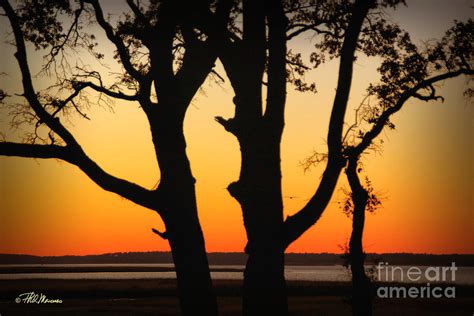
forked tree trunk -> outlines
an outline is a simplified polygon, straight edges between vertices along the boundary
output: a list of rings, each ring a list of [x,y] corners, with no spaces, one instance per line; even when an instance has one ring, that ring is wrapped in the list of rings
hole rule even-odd
[[[280,145],[284,124],[284,112],[286,93],[286,19],[281,1],[243,1],[243,42],[236,48],[241,54],[223,53],[221,58],[235,92],[235,118],[228,120],[219,120],[227,130],[235,135],[239,141],[242,160],[239,180],[229,185],[229,192],[241,205],[248,242],[246,249],[248,258],[244,275],[243,296],[243,315],[288,315],[286,284],[284,275],[283,216],[283,208],[281,186]],[[268,44],[268,84],[266,110],[263,114],[262,97],[262,82],[266,61],[266,48]],[[268,43],[266,37],[265,21],[268,17]]]

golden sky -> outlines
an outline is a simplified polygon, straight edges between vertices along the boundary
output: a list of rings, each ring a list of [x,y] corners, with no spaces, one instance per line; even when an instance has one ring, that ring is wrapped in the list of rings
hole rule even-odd
[[[366,252],[474,253],[474,230],[473,106],[461,95],[466,86],[465,77],[439,84],[445,103],[410,101],[394,119],[396,130],[383,133],[384,147],[382,153],[369,155],[363,159],[366,173],[383,199],[383,207],[374,215],[368,215],[364,239]],[[169,245],[150,231],[152,227],[163,229],[163,224],[157,214],[98,187],[77,168],[60,161],[0,157],[0,253],[23,253],[41,255],[87,254],[124,251],[169,251]],[[227,80],[222,86],[206,83],[189,108],[185,123],[188,153],[196,183],[199,212],[208,251],[242,251],[245,244],[245,234],[239,205],[226,191],[227,185],[238,178],[240,158],[237,140],[214,121],[214,116],[233,117],[232,90]],[[319,183],[323,165],[304,173],[299,163],[315,150],[325,151],[325,140],[331,107],[336,85],[338,60],[323,65],[306,76],[317,83],[318,94],[295,93],[290,86],[287,100],[286,123],[282,144],[283,193],[286,214],[292,214],[301,208],[311,196]],[[95,106],[89,110],[90,122],[76,117],[66,124],[89,155],[107,171],[150,188],[155,186],[159,179],[159,170],[155,161],[147,120],[136,103],[116,102],[112,110]],[[455,19],[464,20],[473,14],[469,1],[407,1],[408,7],[390,13],[393,19],[410,32],[415,41],[439,38]],[[344,196],[338,188],[320,221],[289,248],[288,252],[340,252],[339,245],[346,243],[350,234],[351,222],[336,205]],[[377,81],[377,59],[360,57],[356,62],[349,110],[346,118],[349,123],[353,120],[353,108],[359,104],[369,83]],[[13,48],[2,43],[0,72],[7,72],[10,76],[0,78],[1,84],[9,93],[20,92],[17,65],[11,54]],[[311,35],[307,34],[289,43],[289,47],[306,55],[311,51]],[[98,29],[99,49],[107,53],[105,62],[114,68],[116,63],[110,58],[112,49]],[[0,128],[12,141],[21,131],[8,130],[8,118],[2,109]],[[28,55],[33,71],[38,71],[41,58]],[[339,188],[348,186],[342,176]],[[1,29],[5,29],[6,21],[2,18]],[[45,83],[40,77],[37,88]],[[9,37],[2,33],[2,40]]]

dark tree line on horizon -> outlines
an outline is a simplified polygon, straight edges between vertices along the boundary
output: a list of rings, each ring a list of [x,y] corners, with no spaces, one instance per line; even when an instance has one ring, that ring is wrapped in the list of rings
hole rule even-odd
[[[149,252],[130,252],[110,253],[94,255],[37,256],[33,255],[11,254],[0,254],[0,264],[88,264],[95,263],[100,264],[131,263],[172,263],[173,260],[170,252],[160,251],[151,251]],[[454,260],[457,266],[471,267],[474,266],[474,255],[470,254],[427,254],[405,253],[366,253],[366,264],[375,264],[378,262],[388,262],[393,265],[450,266]],[[340,253],[287,253],[285,255],[285,264],[291,266],[323,266],[344,265],[345,261]],[[247,256],[244,252],[207,252],[209,265],[245,265]]]
[[[354,315],[371,315],[372,286],[364,270],[365,256],[362,243],[365,213],[376,210],[379,202],[368,181],[361,181],[361,156],[378,148],[377,138],[383,130],[395,128],[390,119],[411,99],[429,101],[443,99],[437,93],[436,83],[459,76],[473,76],[473,21],[456,21],[442,39],[420,48],[412,42],[409,34],[385,18],[385,9],[403,5],[403,1],[393,0],[344,1],[314,0],[289,1],[277,0],[258,1],[204,0],[188,2],[165,0],[136,1],[126,0],[127,10],[117,21],[111,22],[99,0],[10,1],[0,0],[3,18],[8,20],[22,82],[21,102],[14,103],[13,91],[0,90],[1,105],[10,105],[32,129],[23,142],[0,141],[0,155],[63,160],[78,167],[99,186],[159,214],[165,224],[166,232],[153,231],[169,242],[177,275],[181,310],[184,315],[218,315],[196,202],[195,181],[187,155],[183,124],[189,104],[209,76],[224,76],[215,72],[216,61],[220,60],[233,90],[234,117],[215,117],[216,121],[239,141],[241,156],[240,177],[228,185],[229,194],[241,205],[247,239],[243,292],[243,314],[259,316],[262,309],[270,315],[288,315],[288,305],[284,273],[285,249],[318,221],[329,203],[341,173],[345,173],[350,186],[344,211],[352,216],[353,228],[349,246],[349,257],[353,279],[352,309]],[[315,85],[304,81],[304,73],[330,59],[339,61],[338,80],[327,133],[327,152],[316,153],[307,160],[308,165],[325,162],[325,169],[313,195],[303,208],[284,219],[281,184],[280,144],[284,128],[287,84],[304,93],[315,92]],[[161,174],[157,188],[146,188],[109,174],[90,158],[67,127],[66,118],[76,114],[81,118],[87,118],[87,108],[95,103],[83,96],[87,90],[109,98],[138,103],[148,119],[156,158]],[[123,68],[116,82],[108,85],[104,74],[86,67],[70,66],[66,58],[69,50],[81,51],[101,60],[104,56],[95,50],[96,37],[84,31],[89,24],[100,27],[115,50],[114,57]],[[347,110],[355,60],[358,55],[379,56],[381,81],[368,86],[367,96],[377,101],[370,105],[362,103],[356,113],[356,120],[345,128]],[[45,90],[38,90],[29,64],[31,51],[26,43],[48,53],[42,69],[50,73],[55,84]],[[303,61],[301,55],[286,48],[289,41],[308,32],[315,35],[314,51],[309,61]],[[264,89],[268,98],[261,99]]]

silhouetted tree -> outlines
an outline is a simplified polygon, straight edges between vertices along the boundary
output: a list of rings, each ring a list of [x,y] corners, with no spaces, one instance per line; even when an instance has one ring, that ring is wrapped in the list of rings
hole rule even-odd
[[[239,140],[242,161],[239,180],[229,185],[228,192],[241,204],[248,241],[245,251],[249,254],[244,277],[243,314],[256,315],[262,308],[272,314],[287,314],[286,290],[284,276],[284,250],[317,221],[326,207],[336,186],[340,172],[345,168],[353,190],[355,219],[353,236],[351,240],[354,275],[357,289],[363,289],[355,300],[366,306],[368,296],[364,296],[370,286],[363,273],[362,236],[364,210],[368,203],[377,203],[376,199],[370,195],[353,172],[360,155],[357,151],[368,146],[366,138],[359,149],[351,149],[345,142],[347,134],[343,135],[343,126],[352,79],[352,71],[357,52],[372,56],[378,56],[384,59],[380,68],[382,75],[382,83],[387,83],[387,78],[392,78],[390,88],[383,84],[371,86],[369,91],[386,101],[380,118],[373,118],[385,125],[392,126],[387,117],[400,106],[392,98],[400,97],[404,101],[412,94],[420,99],[435,98],[434,93],[429,96],[420,95],[419,90],[427,89],[432,92],[434,82],[463,74],[470,74],[470,69],[465,66],[433,78],[426,76],[441,69],[436,61],[442,61],[445,56],[439,47],[427,56],[431,65],[422,62],[416,47],[410,42],[409,35],[384,19],[382,12],[384,7],[394,7],[402,1],[298,1],[268,1],[261,3],[243,1],[242,9],[243,21],[242,29],[236,30],[223,45],[219,54],[235,93],[235,116],[229,119],[215,118],[219,123]],[[322,40],[316,44],[317,51],[310,56],[315,67],[324,61],[325,56],[340,58],[338,83],[330,120],[328,135],[328,153],[312,156],[318,162],[327,161],[327,165],[315,194],[301,210],[284,220],[281,190],[280,143],[284,125],[285,95],[286,91],[285,78],[303,91],[315,88],[292,76],[291,67],[295,66],[298,74],[303,74],[308,68],[302,63],[300,55],[286,50],[286,41],[306,31],[312,31],[321,36]],[[266,107],[263,111],[262,90],[265,85],[267,90]],[[464,51],[468,48],[464,42],[455,49]],[[446,40],[445,47],[454,43]],[[369,137],[377,132],[369,132]],[[265,72],[267,80],[263,82]],[[389,114],[382,114],[386,109]]]
[[[239,140],[242,161],[239,180],[229,185],[228,192],[241,204],[248,241],[245,251],[249,255],[244,275],[243,310],[245,315],[258,315],[262,309],[273,315],[284,315],[288,313],[284,272],[284,253],[286,248],[317,221],[329,201],[345,161],[342,155],[342,133],[352,74],[354,55],[357,47],[360,30],[370,8],[374,5],[375,1],[358,1],[354,4],[348,3],[334,3],[330,1],[314,2],[299,2],[267,1],[261,2],[243,1],[243,16],[242,39],[235,34],[222,46],[219,55],[234,90],[235,117],[230,119],[216,118],[219,123]],[[286,66],[299,61],[299,56],[288,54],[286,47],[286,40],[311,29],[342,41],[338,87],[331,116],[328,137],[328,165],[316,193],[302,210],[284,220],[281,186],[280,145],[284,124],[287,71]],[[266,110],[263,112],[262,87],[264,83],[267,88]],[[338,45],[323,38],[322,48],[331,50],[330,45]],[[292,80],[301,91],[312,87],[302,85],[300,80]],[[262,82],[265,70],[267,70],[267,83]],[[318,64],[321,60],[315,54],[312,59]],[[266,20],[268,25],[268,39],[266,35]],[[340,32],[340,27],[345,27],[345,33]],[[298,63],[300,72],[303,66]]]
[[[352,296],[352,303],[353,315],[372,315],[373,288],[364,268],[364,254],[362,241],[366,211],[373,212],[381,203],[374,193],[370,182],[367,178],[365,186],[361,182],[359,174],[362,170],[360,163],[361,155],[371,150],[378,150],[381,145],[374,141],[385,128],[394,129],[394,124],[390,122],[391,117],[395,114],[412,98],[427,101],[444,100],[442,96],[437,95],[435,84],[441,81],[463,75],[473,76],[474,72],[472,68],[474,61],[473,47],[474,33],[474,22],[470,19],[466,22],[457,22],[440,41],[421,49],[415,46],[410,40],[408,33],[402,31],[398,26],[389,24],[383,21],[373,30],[376,35],[369,42],[365,43],[364,50],[369,54],[376,54],[383,57],[382,65],[378,69],[381,75],[381,83],[372,85],[368,89],[368,97],[374,97],[377,101],[372,105],[363,102],[356,112],[356,122],[346,131],[344,155],[348,162],[346,168],[346,174],[351,190],[344,206],[344,212],[352,214],[352,232],[349,244],[349,259],[351,267],[353,287]],[[392,32],[388,37],[384,31],[388,29]],[[467,89],[465,95],[470,96],[471,89]]]
[[[142,206],[156,211],[165,222],[166,233],[157,232],[169,241],[176,269],[182,313],[188,315],[217,315],[217,306],[213,292],[203,236],[197,213],[194,180],[186,153],[186,144],[183,132],[183,123],[186,111],[193,97],[215,65],[219,30],[224,30],[228,21],[232,3],[228,1],[149,1],[145,7],[139,1],[127,0],[127,11],[115,25],[107,19],[99,0],[18,1],[14,7],[8,0],[1,0],[0,5],[11,26],[16,48],[15,54],[21,73],[23,91],[21,95],[25,103],[14,106],[20,117],[34,129],[23,143],[0,141],[0,155],[36,158],[51,158],[63,160],[78,167],[103,189],[117,194]],[[156,189],[148,189],[109,174],[90,158],[64,124],[65,116],[72,111],[87,117],[84,111],[84,93],[87,88],[99,93],[101,97],[137,102],[148,118],[156,156],[162,174]],[[95,51],[95,35],[83,32],[89,22],[95,23],[103,30],[115,49],[115,58],[123,66],[117,82],[107,86],[99,72],[80,66],[68,67],[65,52],[69,49],[87,48],[99,61],[104,56]],[[56,83],[45,92],[36,89],[28,62],[29,51],[24,42],[30,42],[38,49],[45,49],[49,51],[44,68],[47,72],[52,69]],[[205,38],[193,27],[197,20],[209,15],[213,17],[215,33]],[[2,90],[2,101],[6,102],[7,93]],[[47,129],[46,133],[41,133],[40,129]]]
[[[21,1],[14,9],[7,0],[0,0],[0,4],[12,27],[26,104],[18,110],[34,130],[24,143],[0,142],[0,155],[60,159],[76,165],[101,187],[158,212],[165,223],[166,232],[155,232],[169,240],[177,272],[183,314],[213,315],[218,312],[213,294],[203,237],[197,214],[194,181],[186,152],[183,124],[186,111],[194,95],[213,69],[217,56],[221,60],[234,91],[235,116],[229,119],[216,117],[217,121],[238,139],[242,158],[239,179],[229,185],[228,192],[241,204],[248,241],[245,251],[249,254],[244,276],[243,309],[245,315],[261,315],[262,308],[267,314],[284,315],[288,313],[284,272],[284,253],[286,248],[317,222],[330,200],[342,170],[346,169],[354,199],[355,226],[353,247],[355,276],[363,278],[363,250],[361,242],[367,189],[361,185],[356,169],[359,158],[385,126],[393,126],[388,119],[411,97],[427,100],[436,99],[434,82],[464,74],[471,74],[470,59],[463,59],[472,40],[456,36],[467,30],[457,29],[424,57],[410,41],[408,35],[383,19],[380,12],[383,8],[396,6],[400,0],[335,1],[325,0],[289,1],[277,0],[233,2],[229,0],[184,2],[168,0],[150,0],[144,8],[138,1],[127,0],[129,11],[115,25],[107,21],[98,0]],[[281,186],[280,146],[283,129],[287,81],[301,91],[315,91],[315,86],[304,81],[302,76],[309,68],[302,61],[300,54],[287,49],[287,41],[306,32],[313,32],[320,36],[310,60],[315,67],[328,58],[339,57],[339,76],[329,124],[327,154],[313,156],[317,162],[327,161],[326,167],[315,193],[301,210],[284,220]],[[87,118],[82,106],[84,89],[90,89],[110,98],[138,102],[148,119],[156,156],[161,172],[161,178],[157,189],[147,189],[108,174],[90,159],[63,123],[65,114],[74,111]],[[352,79],[354,61],[358,52],[382,58],[382,83],[369,87],[369,93],[381,100],[369,123],[374,126],[365,133],[361,131],[359,144],[349,144],[343,130]],[[116,50],[116,58],[123,67],[119,80],[107,86],[98,72],[84,67],[62,67],[63,54],[66,49],[84,47],[100,60],[103,56],[95,51],[95,38],[81,31],[81,19],[92,20],[101,27]],[[39,92],[35,90],[28,62],[25,40],[50,52],[44,69],[55,68],[57,83],[49,90]],[[72,24],[64,30],[58,13],[72,17]],[[4,103],[9,94],[0,89],[0,101]],[[47,127],[46,137],[38,132],[39,127]],[[261,97],[265,85],[267,90],[266,104]],[[446,53],[452,46],[458,57]],[[427,89],[428,95],[420,94]]]
[[[374,289],[370,278],[366,273],[364,264],[365,258],[362,241],[365,219],[365,211],[374,211],[380,205],[380,201],[375,195],[368,179],[366,179],[366,186],[362,185],[358,174],[360,170],[357,159],[349,158],[346,170],[346,174],[351,190],[348,194],[345,206],[345,211],[351,213],[352,217],[352,231],[349,243],[348,263],[350,266],[352,277],[352,293],[350,301],[353,315],[372,315],[372,305]]]

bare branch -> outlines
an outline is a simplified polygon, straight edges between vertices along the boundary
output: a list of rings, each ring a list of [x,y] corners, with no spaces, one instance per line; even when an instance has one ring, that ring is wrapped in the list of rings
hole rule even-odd
[[[327,161],[328,157],[327,153],[321,153],[314,151],[309,157],[300,162],[300,164],[303,168],[304,172],[308,172],[311,168],[311,167],[316,166],[326,161]]]
[[[122,40],[115,33],[112,26],[105,20],[102,9],[98,1],[99,0],[82,0],[86,3],[89,3],[93,6],[95,13],[97,21],[104,30],[106,34],[108,39],[114,44],[117,49],[121,61],[125,69],[132,77],[138,81],[142,78],[142,74],[138,71],[135,68],[132,64],[128,51]]]
[[[67,160],[67,148],[63,146],[53,145],[47,145],[27,144],[7,142],[2,141],[0,144],[0,155],[5,156],[14,156],[18,157],[35,158],[46,159],[50,158],[54,158],[63,160]]]
[[[181,94],[186,103],[190,102],[192,98],[208,76],[210,71],[217,75],[223,80],[216,72],[212,70],[218,55],[218,50],[222,42],[225,32],[229,17],[233,2],[229,0],[222,0],[217,3],[217,7],[214,15],[208,10],[203,13],[202,19],[207,18],[211,19],[215,23],[211,32],[207,33],[207,39],[203,42],[199,41],[191,29],[192,24],[183,26],[183,34],[186,40],[186,51],[183,60],[183,64],[181,68],[176,74],[175,78]]]
[[[66,161],[78,167],[91,178],[94,182],[107,191],[113,192],[122,196],[142,206],[152,209],[157,210],[158,206],[156,195],[153,191],[145,189],[140,186],[122,179],[117,178],[105,172],[81,150],[73,149],[68,146],[49,145],[23,144],[7,142],[0,142],[0,155],[43,159],[54,158]]]
[[[154,228],[151,228],[152,232],[156,234],[163,239],[166,240],[168,239],[168,235],[166,231],[162,232],[161,232]]]
[[[222,83],[226,83],[225,82],[224,76],[223,78],[218,72],[213,69],[211,70],[211,74],[215,75]],[[216,81],[217,83],[217,80]]]
[[[222,125],[226,131],[227,131],[235,135],[237,134],[236,125],[235,127],[234,120],[232,119],[224,119],[223,117],[217,116],[216,118],[215,116],[215,121]]]
[[[474,70],[468,69],[460,69],[458,70],[444,73],[424,80],[402,94],[395,105],[389,108],[382,113],[371,130],[364,135],[361,142],[357,146],[347,149],[347,154],[354,155],[360,155],[372,142],[381,132],[386,124],[388,123],[391,116],[400,110],[408,99],[417,95],[419,90],[430,86],[437,82],[462,75],[474,75]],[[436,96],[432,95],[436,98]]]
[[[96,183],[104,189],[118,194],[138,204],[148,208],[157,209],[156,194],[137,185],[122,179],[117,178],[107,173],[88,157],[72,135],[61,123],[59,118],[53,116],[47,112],[40,102],[37,94],[34,89],[28,64],[27,57],[26,48],[18,18],[10,4],[7,0],[0,0],[0,4],[9,20],[12,27],[17,49],[15,56],[17,60],[21,71],[23,87],[24,91],[23,95],[27,100],[29,105],[38,117],[40,121],[45,123],[51,130],[62,138],[66,143],[67,147],[61,147],[53,145],[18,144],[6,142],[0,143],[0,154],[4,155],[13,156],[45,158],[55,158],[62,159],[77,166],[85,173]]]
[[[77,166],[102,188],[108,191],[116,193],[142,206],[155,210],[159,210],[159,200],[153,192],[142,187],[136,184],[113,176],[109,174],[102,169],[81,150],[74,150],[72,154],[72,161],[70,162]]]
[[[430,94],[428,95],[423,95],[416,92],[412,96],[423,101],[427,101],[426,102],[433,100],[439,100],[444,101],[444,99],[442,96],[438,96],[436,95],[436,91],[432,84],[429,84],[424,88],[430,90]]]
[[[94,90],[98,92],[103,93],[110,97],[118,99],[120,99],[128,101],[138,101],[139,99],[138,95],[127,95],[120,91],[117,92],[105,87],[102,85],[97,85],[91,82],[84,82],[78,81],[80,82],[74,82],[76,92],[78,92],[83,89],[89,87]]]
[[[282,3],[278,1],[278,4],[273,5],[271,9],[267,9],[267,15],[269,31],[268,32],[268,44],[269,48],[268,59],[268,83],[266,109],[264,116],[270,127],[276,133],[280,135],[283,131],[284,125],[284,112],[286,100],[286,68],[287,44],[285,31],[287,26],[288,20],[284,13]]]
[[[342,139],[342,143],[345,144],[348,137],[351,131],[359,126],[360,122],[359,117],[360,112],[365,104],[365,102],[369,97],[369,95],[366,95],[359,105],[355,111],[355,116],[354,123],[351,125],[349,127],[344,135]]]
[[[14,54],[18,62],[22,77],[22,81],[24,92],[23,94],[31,107],[38,116],[41,121],[43,122],[57,134],[67,143],[72,145],[77,144],[77,142],[68,130],[60,123],[59,119],[52,116],[45,110],[39,101],[33,86],[31,74],[28,63],[25,43],[23,37],[23,33],[21,29],[18,17],[7,0],[0,0],[0,4],[3,8],[11,24],[17,49],[17,52]]]
[[[74,98],[77,97],[82,89],[76,89],[71,95],[59,103],[59,105],[55,111],[51,114],[53,117],[57,115],[68,103],[71,103],[78,113],[84,118],[89,120],[89,118],[86,114],[81,111],[74,101]]]
[[[147,19],[137,4],[135,4],[133,0],[126,0],[127,3],[131,9],[134,13],[138,20],[143,24],[147,26],[151,26],[150,25]]]
[[[64,50],[71,38],[75,38],[72,41],[77,44],[78,39],[81,37],[79,33],[80,26],[79,19],[84,9],[83,2],[80,2],[80,7],[74,13],[74,17],[73,21],[65,35],[63,39],[60,44],[53,45],[49,53],[49,57],[47,61],[43,67],[42,66],[42,71],[47,72],[51,65],[56,63],[56,58],[60,53],[64,54]]]
[[[307,24],[309,25],[301,24],[293,24],[291,29],[295,28],[297,29],[292,32],[287,34],[286,39],[290,40],[307,31],[311,30],[317,33],[318,34],[326,34],[331,36],[335,38],[343,38],[345,34],[335,34],[335,33],[328,30],[324,30],[317,27],[317,25],[318,25],[322,24],[322,20],[320,23],[314,24]]]

